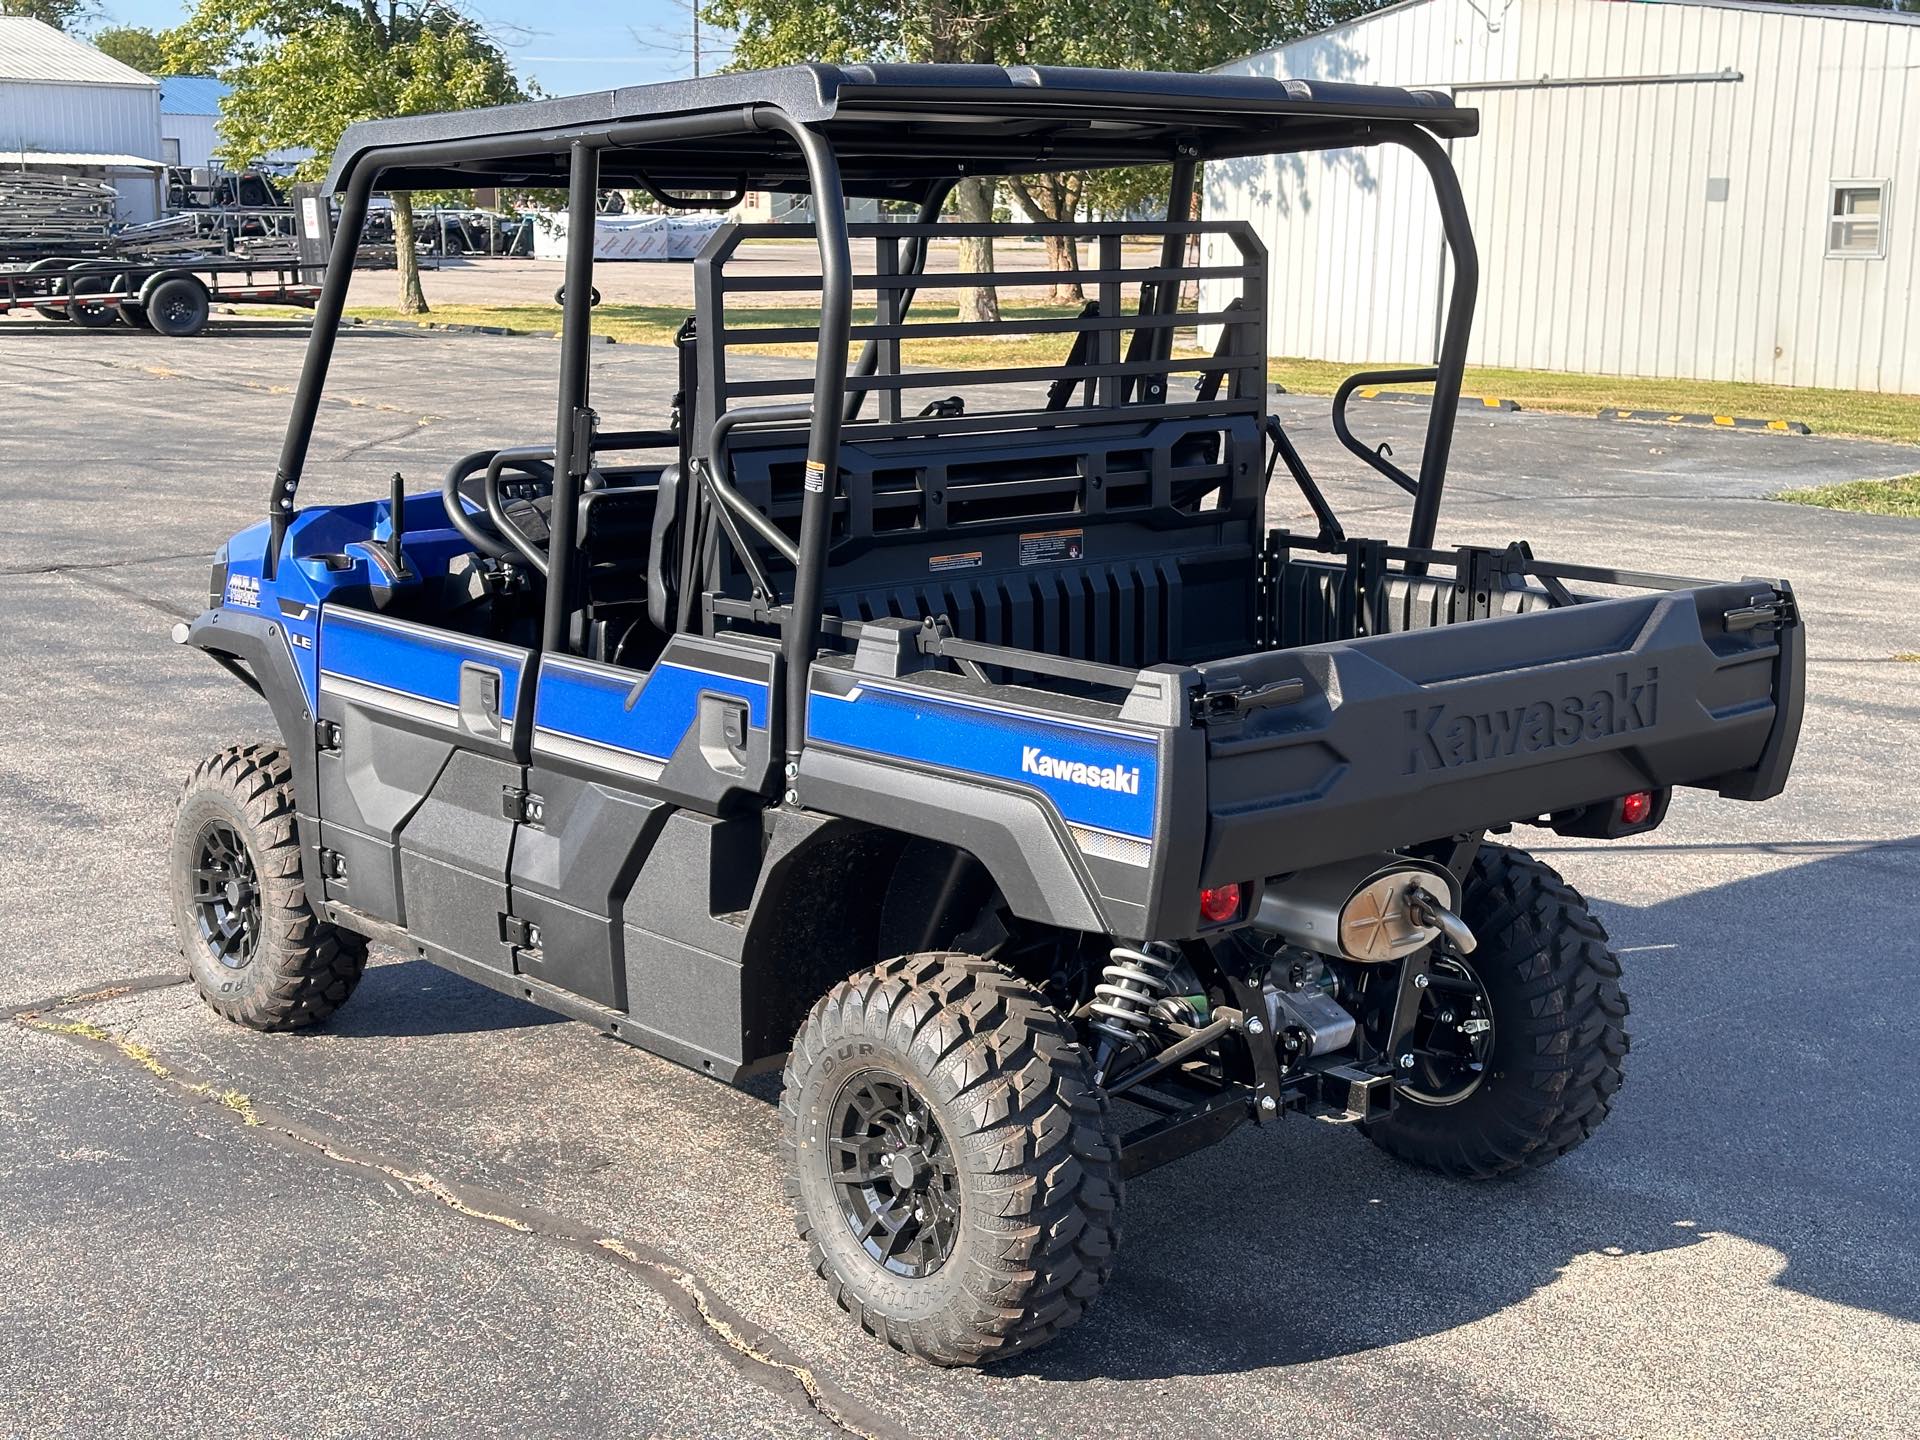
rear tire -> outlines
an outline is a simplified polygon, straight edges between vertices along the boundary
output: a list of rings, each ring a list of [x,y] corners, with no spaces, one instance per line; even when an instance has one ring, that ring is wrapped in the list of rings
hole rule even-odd
[[[1479,1180],[1544,1166],[1584,1142],[1606,1117],[1622,1079],[1629,1044],[1619,962],[1608,946],[1606,932],[1583,898],[1550,867],[1521,850],[1483,846],[1467,879],[1461,914],[1480,943],[1464,964],[1480,982],[1493,1024],[1491,1054],[1479,1084],[1453,1104],[1426,1104],[1398,1094],[1391,1114],[1365,1127],[1370,1140],[1399,1159],[1452,1176]]]
[[[836,1301],[871,1334],[902,1352],[948,1367],[994,1362],[1045,1343],[1080,1319],[1111,1275],[1122,1194],[1117,1143],[1105,1099],[1069,1023],[1024,982],[991,961],[967,954],[937,953],[896,958],[837,985],[813,1008],[790,1051],[781,1103],[790,1200],[813,1266]]]
[[[365,970],[366,940],[318,919],[305,893],[290,763],[284,750],[258,743],[229,747],[199,765],[186,784],[175,819],[169,876],[177,934],[192,977],[205,1001],[226,1019],[264,1032],[298,1029],[322,1023],[349,997]]]

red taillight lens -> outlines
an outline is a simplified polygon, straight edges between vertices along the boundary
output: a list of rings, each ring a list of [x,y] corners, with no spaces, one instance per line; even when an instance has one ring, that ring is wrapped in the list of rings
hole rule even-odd
[[[1631,792],[1620,799],[1619,808],[1621,822],[1630,826],[1642,824],[1649,818],[1653,810],[1654,798],[1651,792]]]
[[[1238,882],[1204,889],[1200,893],[1200,912],[1203,919],[1211,923],[1223,923],[1237,918],[1240,912],[1242,896],[1242,887]]]

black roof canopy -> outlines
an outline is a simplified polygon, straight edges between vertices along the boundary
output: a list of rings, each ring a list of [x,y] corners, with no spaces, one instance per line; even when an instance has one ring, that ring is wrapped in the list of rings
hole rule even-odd
[[[1435,91],[1262,77],[1018,66],[901,64],[835,66],[814,64],[677,81],[491,108],[362,122],[344,132],[327,179],[328,190],[341,190],[354,163],[373,150],[392,151],[379,183],[386,189],[419,189],[477,185],[565,185],[571,140],[602,139],[602,186],[651,186],[672,192],[807,188],[805,168],[793,139],[777,130],[724,122],[767,106],[822,132],[834,147],[848,194],[912,197],[958,174],[1008,174],[1164,162],[1186,145],[1202,159],[1363,145],[1412,123],[1442,138],[1476,134],[1479,115]],[[708,133],[673,134],[675,118]]]

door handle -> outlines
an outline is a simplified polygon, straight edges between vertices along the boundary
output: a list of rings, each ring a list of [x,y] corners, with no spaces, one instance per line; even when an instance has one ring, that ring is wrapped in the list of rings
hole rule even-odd
[[[698,698],[698,732],[701,751],[709,766],[718,772],[738,777],[744,775],[750,726],[748,704],[737,697],[706,692]]]
[[[460,668],[458,713],[460,727],[465,733],[498,743],[511,743],[511,728],[502,720],[503,678],[500,669],[465,660]]]

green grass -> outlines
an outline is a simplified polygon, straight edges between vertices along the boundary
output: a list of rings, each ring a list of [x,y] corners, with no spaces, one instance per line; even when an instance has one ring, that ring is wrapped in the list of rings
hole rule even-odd
[[[1920,519],[1920,474],[1894,479],[1857,481],[1779,492],[1771,499],[1856,513]]]
[[[1603,409],[1636,409],[1802,421],[1818,433],[1920,444],[1920,396],[1685,380],[1667,380],[1478,368],[1466,372],[1466,393],[1512,399],[1528,410],[1592,415]],[[1065,352],[1065,337],[1047,335],[988,339],[917,340],[908,345],[905,363],[956,367],[1058,364]],[[604,304],[593,311],[593,331],[625,343],[668,345],[687,312],[682,305]],[[517,331],[554,331],[560,327],[560,309],[551,305],[454,305],[437,306],[424,319],[430,322],[498,326]],[[1386,366],[1280,358],[1269,362],[1269,377],[1293,393],[1330,395],[1353,370]],[[768,326],[805,325],[817,318],[815,309],[773,306],[757,312]],[[1059,317],[1077,313],[1077,305],[1005,304],[1005,316]],[[957,318],[955,305],[928,300],[914,306],[914,318],[926,321]],[[750,347],[749,353],[807,356],[811,346],[788,344]],[[360,307],[350,312],[368,320],[407,320],[397,309]],[[856,322],[874,318],[871,309],[856,311]]]
[[[1659,410],[1668,413],[1725,415],[1806,422],[1814,432],[1920,444],[1920,396],[1689,380],[1648,379],[1549,372],[1470,368],[1465,375],[1465,393],[1512,399],[1528,410],[1592,415],[1603,409]],[[1355,369],[1389,367],[1279,358],[1269,363],[1270,378],[1296,393],[1329,394]]]

